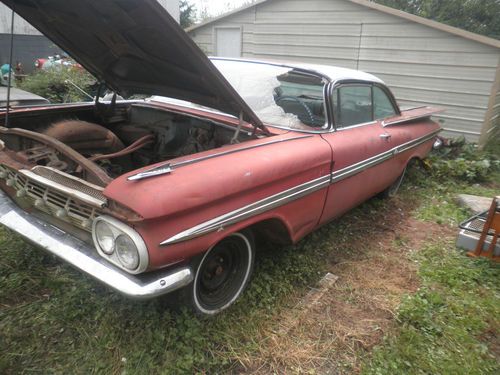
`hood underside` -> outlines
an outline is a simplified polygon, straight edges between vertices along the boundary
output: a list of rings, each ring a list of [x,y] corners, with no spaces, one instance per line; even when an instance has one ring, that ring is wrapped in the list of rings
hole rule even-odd
[[[236,116],[243,115],[243,119],[264,130],[263,124],[238,94],[178,24],[156,0],[108,0],[104,1],[86,0],[73,1],[63,0],[1,0],[55,43],[98,79],[105,82],[112,89],[124,96],[135,94],[160,95],[189,101],[225,112]]]

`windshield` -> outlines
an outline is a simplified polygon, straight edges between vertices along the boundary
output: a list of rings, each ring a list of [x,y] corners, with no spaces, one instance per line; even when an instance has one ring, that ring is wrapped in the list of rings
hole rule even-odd
[[[326,123],[324,102],[323,95],[324,83],[321,78],[296,71],[292,68],[259,63],[212,59],[212,61],[238,93],[262,121],[269,124],[293,128],[306,129],[323,127]]]

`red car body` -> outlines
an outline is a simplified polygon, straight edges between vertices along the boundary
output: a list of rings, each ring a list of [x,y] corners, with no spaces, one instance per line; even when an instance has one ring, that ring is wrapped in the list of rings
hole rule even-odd
[[[154,38],[156,31],[151,27],[162,20],[171,31],[158,34],[170,54],[147,57],[147,39],[137,42],[122,30],[123,17],[111,22],[109,17],[95,18],[103,22],[90,37],[61,32],[70,17],[81,13],[83,20],[72,20],[72,28],[84,23],[88,10],[119,15],[125,5],[115,0],[99,6],[91,2],[81,1],[77,13],[65,13],[65,2],[53,0],[42,5],[28,1],[15,9],[25,18],[51,37],[77,61],[117,91],[129,93],[133,90],[168,96],[215,108],[217,111],[187,103],[152,98],[149,100],[12,109],[0,130],[0,223],[23,235],[27,239],[122,293],[135,298],[151,298],[186,286],[199,313],[215,314],[230,305],[241,293],[249,279],[254,257],[253,236],[262,235],[267,241],[296,242],[319,227],[375,195],[398,186],[410,160],[424,158],[432,148],[441,128],[429,118],[436,110],[424,106],[401,112],[389,90],[374,76],[344,69],[305,65],[214,59],[215,64],[227,64],[232,68],[279,69],[277,78],[294,89],[306,81],[314,81],[322,92],[320,97],[298,93],[292,100],[274,87],[272,108],[294,120],[316,121],[310,106],[321,103],[318,111],[326,122],[297,128],[264,122],[185,34],[153,0],[127,1],[127,14],[139,12],[144,18],[147,36]],[[371,120],[358,123],[341,123],[342,103],[349,101],[338,94],[344,87],[360,87],[370,91]],[[181,152],[172,157],[159,158],[161,145],[166,142],[172,146],[178,134],[183,133],[182,148],[199,151]],[[389,114],[376,118],[374,91],[383,92]],[[163,73],[152,78],[132,71],[138,62],[130,57],[143,58],[144,71]],[[110,55],[91,55],[100,43],[111,43]],[[129,157],[124,174],[112,163],[117,158]],[[80,39],[95,40],[95,46],[87,50],[74,41]],[[186,54],[183,71],[182,64],[173,64],[179,50]],[[121,30],[114,38],[102,39],[105,31]],[[56,18],[62,14],[68,17],[59,25],[50,15],[53,9]],[[175,128],[174,141],[165,141],[169,134],[163,128]],[[368,104],[355,97],[354,104],[363,109]],[[128,45],[122,40],[115,46],[120,35],[128,35]],[[39,6],[44,6],[47,19],[37,11]],[[157,123],[166,115],[165,125],[158,129]],[[225,141],[214,146],[215,138],[222,137]],[[149,154],[139,154],[149,148]]]

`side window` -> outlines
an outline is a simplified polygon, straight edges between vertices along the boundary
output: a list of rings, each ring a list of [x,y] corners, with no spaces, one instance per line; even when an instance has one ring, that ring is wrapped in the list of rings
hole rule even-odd
[[[391,101],[385,92],[380,88],[376,86],[373,86],[373,95],[374,117],[376,119],[381,119],[386,118],[397,114]]]
[[[337,89],[337,95],[334,95],[334,105],[337,121],[337,127],[344,127],[368,122],[372,121],[372,99],[371,86],[363,85],[349,85],[347,86],[342,86]]]

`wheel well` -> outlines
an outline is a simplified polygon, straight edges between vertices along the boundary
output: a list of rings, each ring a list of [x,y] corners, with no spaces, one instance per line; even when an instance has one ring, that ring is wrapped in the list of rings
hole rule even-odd
[[[274,218],[270,218],[272,219],[267,219],[260,222],[256,223],[249,227],[254,234],[256,239],[262,241],[267,241],[275,243],[284,245],[292,243],[292,239],[287,227],[280,219]]]
[[[424,161],[418,156],[413,156],[407,161],[406,166],[407,167],[411,167],[412,165],[419,164],[420,164]]]

